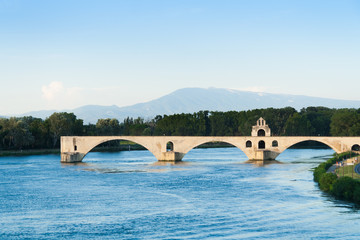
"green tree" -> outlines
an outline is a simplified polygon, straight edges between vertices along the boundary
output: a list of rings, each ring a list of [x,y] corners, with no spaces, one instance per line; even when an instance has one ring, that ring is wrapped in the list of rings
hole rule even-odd
[[[131,126],[130,133],[132,135],[138,136],[146,134],[151,134],[151,132],[148,132],[152,129],[151,128],[149,129],[149,125],[145,122],[143,118],[137,117],[139,118],[134,119],[133,121],[133,125]],[[146,130],[147,128],[148,130]]]
[[[50,117],[45,120],[45,122],[48,122],[49,128],[49,132],[52,138],[52,143],[53,143],[52,147],[55,147],[59,145],[58,143],[59,143],[60,136],[82,135],[83,131],[83,120],[79,119],[77,119],[75,115],[72,113],[60,112],[62,113],[53,113]]]
[[[266,120],[271,129],[272,135],[277,136],[285,135],[285,126],[288,119],[296,113],[295,109],[291,107],[284,107],[286,108],[276,109],[273,108],[263,109],[262,113],[260,113],[262,117]],[[255,121],[258,119],[256,117]]]
[[[323,174],[325,174],[327,170],[326,168],[327,163],[325,162],[323,163],[322,163],[314,169],[314,175],[313,173],[314,179],[315,182],[319,182]]]
[[[92,136],[101,135],[97,133],[99,132],[98,131],[95,124],[93,124],[89,123],[88,125],[84,125],[84,135],[87,136]]]
[[[27,127],[28,125],[29,130],[34,138],[33,145],[32,143],[31,148],[44,148],[49,147],[50,138],[49,135],[48,130],[44,122],[41,118],[36,118],[29,116],[18,118],[21,120],[26,123]]]
[[[317,137],[317,135],[324,136],[330,136],[330,125],[332,116],[335,112],[335,110],[324,107],[309,107],[307,108],[303,108],[300,113],[301,115],[305,115],[306,117],[310,122],[312,127],[314,127],[314,133]]]
[[[360,185],[358,182],[355,187],[354,193],[353,194],[353,198],[354,202],[359,204],[360,202]]]
[[[195,123],[195,128],[196,132],[195,134],[199,136],[207,136],[209,135],[211,130],[210,128],[209,111],[199,111],[198,113],[194,113],[193,116]]]
[[[116,135],[120,135],[120,132],[121,128],[118,120],[116,119],[112,119],[108,118],[106,119],[99,119],[96,124],[96,127],[97,135],[105,136]]]
[[[216,112],[211,112],[210,118],[211,134],[213,136],[226,136],[229,131],[228,130],[228,122],[224,113],[215,111]]]
[[[346,177],[341,177],[336,181],[334,182],[332,191],[335,196],[336,197],[340,199],[349,200],[353,200],[353,195],[355,188],[358,183],[353,179],[350,177],[344,176]]]
[[[320,189],[321,189],[326,192],[328,192],[332,190],[332,186],[333,184],[337,179],[337,175],[333,173],[324,173],[321,177],[319,183]]]
[[[330,129],[331,135],[336,136],[356,136],[360,135],[360,117],[358,112],[354,109],[341,109],[336,111],[333,115],[331,119]]]
[[[157,118],[155,133],[156,135],[177,136],[191,136],[195,135],[199,131],[196,127],[196,121],[193,115],[191,114],[187,114],[184,113],[180,114],[169,115],[171,116],[164,115],[162,118]]]
[[[304,116],[296,112],[288,119],[285,125],[285,134],[289,136],[312,136],[314,132],[314,128],[311,125],[310,121]]]
[[[30,145],[34,142],[34,138],[31,133],[29,129],[29,126],[23,121],[14,117],[9,118],[11,119],[2,119],[1,122],[2,130],[1,134],[3,139],[3,145],[10,149],[13,148],[17,149],[21,149]]]
[[[6,148],[5,137],[7,133],[6,125],[8,120],[4,118],[0,118],[0,141],[1,139],[0,144],[0,149]]]
[[[154,120],[150,122],[145,122],[144,119],[139,117],[135,119],[129,117],[125,119],[124,118],[123,127],[123,134],[127,136],[130,135],[140,136],[141,135],[152,135],[154,130],[155,125],[155,121]],[[158,120],[161,121],[163,120]]]

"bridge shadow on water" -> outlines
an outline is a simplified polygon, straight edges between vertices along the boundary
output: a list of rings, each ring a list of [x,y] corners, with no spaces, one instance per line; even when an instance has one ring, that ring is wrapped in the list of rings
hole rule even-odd
[[[73,163],[61,163],[61,167],[66,168],[71,168],[75,171],[83,171],[94,172],[103,174],[114,173],[140,173],[157,172],[174,171],[185,170],[184,166],[191,166],[193,163],[185,161],[171,162],[162,162],[157,160],[149,151],[145,150],[137,150],[135,151],[126,151],[96,152],[92,152],[87,155],[83,160],[83,162]]]

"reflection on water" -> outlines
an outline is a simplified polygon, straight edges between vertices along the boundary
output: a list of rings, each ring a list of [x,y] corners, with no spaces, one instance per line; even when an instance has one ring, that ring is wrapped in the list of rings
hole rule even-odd
[[[360,231],[357,225],[360,217],[359,209],[350,204],[336,200],[321,192],[313,181],[311,169],[331,156],[332,150],[287,150],[273,162],[247,162],[246,156],[236,148],[224,149],[195,149],[189,152],[183,162],[169,163],[157,162],[153,155],[146,151],[136,151],[116,153],[89,153],[81,164],[61,164],[59,156],[50,155],[22,157],[5,157],[0,159],[0,239],[327,239],[331,238],[358,239]]]
[[[84,170],[86,171],[102,173],[104,174],[107,173],[131,173],[142,172],[146,172],[142,170],[123,170],[117,169],[97,168],[85,168]]]
[[[282,164],[284,163],[276,160],[249,160],[243,163],[252,164],[253,164],[260,167],[263,166],[273,164]]]
[[[115,164],[111,167],[108,166],[112,164],[104,162],[88,162],[66,163],[61,163],[61,167],[67,167],[71,168],[78,167],[77,170],[81,170],[102,173],[121,173],[144,172],[157,172],[170,171],[174,171],[187,170],[184,168],[180,168],[183,166],[189,166],[194,163],[183,161],[156,161],[154,162],[135,165],[131,164],[127,166],[124,164],[118,165],[120,164]],[[116,161],[121,164],[122,159],[114,159],[111,161]],[[127,169],[129,170],[124,170],[124,168]],[[136,169],[131,169],[135,167]]]
[[[92,165],[86,162],[83,162],[69,163],[62,162],[60,163],[62,167],[68,167],[81,166],[86,166],[84,167],[88,166]]]
[[[169,167],[170,166],[187,166],[192,164],[191,162],[183,161],[156,161],[150,165],[155,166],[165,166]]]

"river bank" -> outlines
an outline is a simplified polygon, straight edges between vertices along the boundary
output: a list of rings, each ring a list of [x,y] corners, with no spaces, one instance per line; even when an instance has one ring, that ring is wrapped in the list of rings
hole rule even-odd
[[[336,198],[336,199],[345,200],[356,204],[360,204],[360,182],[358,178],[357,173],[353,173],[345,175],[345,169],[342,165],[342,170],[338,168],[335,172],[329,172],[328,170],[335,165],[333,164],[346,161],[344,160],[358,155],[351,152],[347,152],[340,154],[335,154],[334,157],[324,162],[317,166],[314,170],[313,177],[314,181],[318,183],[321,190],[328,193]],[[353,165],[351,169],[353,172]],[[351,166],[345,166],[348,168]],[[356,175],[354,178],[354,174]]]
[[[26,156],[35,155],[54,154],[60,154],[60,149],[58,148],[54,149],[35,149],[17,150],[0,150],[0,157],[13,156]]]

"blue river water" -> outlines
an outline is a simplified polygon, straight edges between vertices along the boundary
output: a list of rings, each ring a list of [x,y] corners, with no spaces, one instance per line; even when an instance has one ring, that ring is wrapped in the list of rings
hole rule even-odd
[[[157,163],[153,155],[147,151],[128,151],[112,153],[89,153],[82,164],[72,165],[61,164],[59,155],[48,155],[0,158],[0,239],[360,239],[360,211],[352,204],[336,200],[320,191],[317,185],[313,182],[311,169],[332,156],[333,151],[325,149],[321,150],[287,150],[278,157],[278,162],[262,166],[245,162],[247,157],[237,148],[219,148],[217,149],[195,149],[188,153],[181,164]]]

